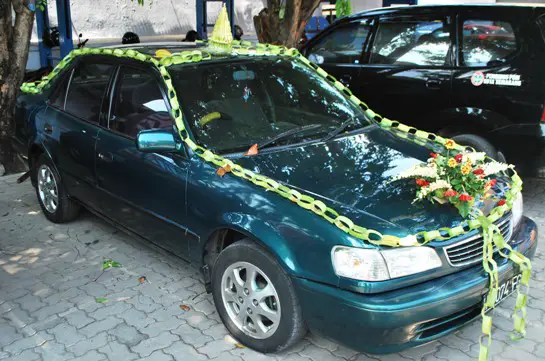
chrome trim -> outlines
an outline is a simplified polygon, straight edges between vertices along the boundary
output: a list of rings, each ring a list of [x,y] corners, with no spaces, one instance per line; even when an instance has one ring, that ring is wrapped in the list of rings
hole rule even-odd
[[[449,250],[459,247],[471,242],[475,242],[459,249],[456,251],[462,251],[469,248],[472,248],[480,244],[476,240],[484,238],[480,232],[470,237],[454,244],[443,247],[443,251],[448,264],[453,267],[462,267],[482,261],[481,257],[477,257],[482,254],[482,250],[476,249],[453,255],[449,255]],[[496,224],[499,227],[502,234],[506,231],[504,237],[507,243],[510,241],[513,233],[513,229],[512,214],[509,214],[507,218]],[[462,257],[460,260],[455,258],[474,252],[477,255]],[[497,249],[494,245],[494,253],[497,253]],[[468,259],[470,261],[464,261]]]

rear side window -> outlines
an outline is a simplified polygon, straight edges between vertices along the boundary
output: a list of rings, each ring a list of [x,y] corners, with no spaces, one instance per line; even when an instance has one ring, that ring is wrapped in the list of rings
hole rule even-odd
[[[172,129],[173,122],[164,99],[157,80],[152,74],[144,70],[127,67],[123,67],[121,71],[120,82],[118,86],[110,118],[109,128],[133,138],[137,135],[139,131],[149,129]]]
[[[365,20],[363,21],[349,24],[336,29],[332,32],[326,35],[310,47],[307,53],[310,60],[317,64],[328,63],[359,63],[364,44],[370,32],[371,27],[369,21]]]
[[[371,64],[405,65],[428,66],[442,66],[446,64],[451,42],[450,39],[450,27],[446,19],[434,21],[417,21],[393,20],[381,21],[372,48],[370,60]]]
[[[468,19],[463,22],[462,50],[463,56],[463,61],[466,66],[482,67],[490,65],[495,62],[503,62],[517,51],[517,41],[515,33],[511,24],[505,21],[496,21],[473,19]]]
[[[63,74],[57,87],[53,93],[53,95],[50,99],[49,103],[53,106],[58,108],[64,111],[64,107],[66,98],[66,94],[69,82],[71,78],[72,72],[72,68],[65,74]]]
[[[108,85],[109,79],[113,70],[114,66],[109,64],[94,64],[85,62],[78,65],[75,69],[68,87],[65,106],[65,111],[73,115],[89,122],[98,123],[101,108],[104,95]]]

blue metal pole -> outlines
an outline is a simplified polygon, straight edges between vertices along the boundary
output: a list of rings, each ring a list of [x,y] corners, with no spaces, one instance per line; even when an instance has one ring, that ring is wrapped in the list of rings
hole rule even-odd
[[[71,13],[70,8],[70,0],[56,0],[57,11],[58,21],[58,26],[60,42],[60,55],[62,59],[73,49]]]
[[[44,67],[52,65],[51,57],[52,57],[51,49],[44,44],[42,39],[44,34],[49,30],[49,26],[47,6],[43,11],[36,8],[36,14],[35,12],[36,20],[38,40],[38,43],[40,59],[40,67]]]

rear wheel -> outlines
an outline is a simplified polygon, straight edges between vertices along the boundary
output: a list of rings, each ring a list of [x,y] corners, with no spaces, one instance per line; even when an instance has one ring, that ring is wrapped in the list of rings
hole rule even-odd
[[[229,246],[221,252],[217,259],[212,272],[212,291],[215,304],[219,314],[225,326],[235,338],[245,345],[260,352],[268,353],[280,351],[291,346],[303,337],[306,331],[297,297],[290,278],[274,258],[259,246],[247,238]]]
[[[62,223],[70,221],[76,218],[79,213],[79,205],[69,198],[63,187],[60,176],[57,173],[50,159],[41,153],[37,159],[35,167],[36,191],[39,203],[46,218],[55,223]]]
[[[473,148],[478,152],[483,152],[492,158],[501,162],[505,162],[505,158],[503,154],[496,149],[489,141],[482,137],[477,135],[471,134],[461,134],[452,137],[453,140],[459,144],[469,146]]]

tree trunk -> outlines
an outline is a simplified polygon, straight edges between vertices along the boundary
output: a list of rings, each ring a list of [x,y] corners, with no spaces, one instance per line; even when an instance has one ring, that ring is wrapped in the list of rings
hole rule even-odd
[[[11,173],[23,170],[24,166],[17,156],[11,144],[11,136],[14,129],[14,114],[17,95],[25,73],[31,34],[35,13],[29,10],[25,0],[0,0],[0,162],[5,168],[6,173]],[[15,13],[15,19],[12,18]]]
[[[254,16],[254,25],[260,42],[282,45],[289,47],[296,47],[303,34],[305,26],[312,15],[321,2],[320,0],[267,0],[267,7],[261,11],[257,16]],[[280,18],[282,13],[284,13],[283,19]]]

